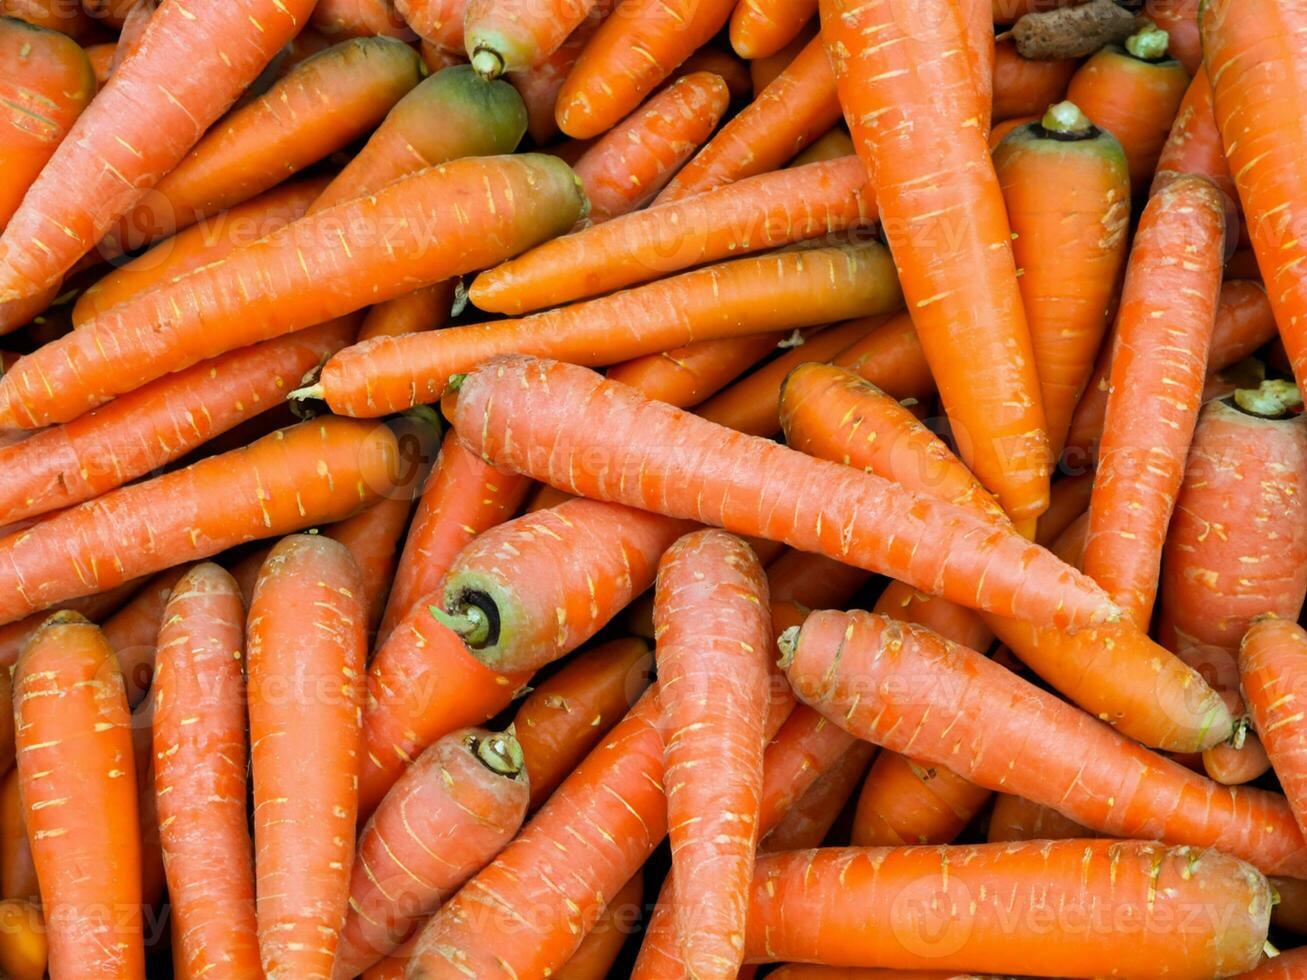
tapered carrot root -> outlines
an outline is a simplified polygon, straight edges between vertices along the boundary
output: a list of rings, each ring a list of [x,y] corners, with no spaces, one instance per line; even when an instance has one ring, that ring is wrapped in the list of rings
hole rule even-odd
[[[605,908],[594,928],[590,931],[581,945],[565,965],[552,975],[558,980],[606,980],[627,939],[639,924],[643,907],[643,872],[639,872],[629,880]]]
[[[1307,782],[1301,762],[1307,743],[1307,731],[1299,705],[1307,678],[1307,634],[1294,622],[1268,617],[1255,623],[1244,637],[1239,654],[1239,670],[1243,692],[1254,724],[1300,826],[1307,826]]]
[[[1038,840],[1057,840],[1090,838],[1097,836],[1095,832],[1062,815],[1058,811],[1011,794],[998,793],[990,815],[987,840],[991,843]]]
[[[0,971],[13,980],[42,980],[46,975],[48,952],[46,929],[40,906],[23,900],[6,899],[0,902]]]
[[[49,619],[28,645],[14,672],[14,705],[18,746],[18,772],[25,820],[47,922],[51,974],[58,977],[144,979],[141,916],[141,861],[130,718],[114,655],[97,628],[75,613],[59,613]]]
[[[184,977],[254,975],[260,970],[255,921],[253,853],[246,817],[245,683],[241,666],[244,652],[244,606],[233,578],[213,564],[201,564],[181,578],[167,604],[159,634],[158,672],[154,690],[154,759],[159,821],[172,908],[178,919],[179,966]]]
[[[1088,715],[1030,685],[1001,666],[918,627],[898,624],[867,613],[814,612],[797,633],[782,636],[783,665],[797,696],[861,738],[953,770],[973,782],[1051,806],[1080,823],[1109,834],[1218,848],[1250,861],[1268,873],[1300,875],[1307,866],[1307,848],[1282,797],[1261,791],[1221,786],[1139,746]],[[1066,756],[1023,756],[1023,745],[1064,743],[1077,748]],[[907,692],[887,681],[891,676],[931,679]]]
[[[111,589],[124,581],[185,561],[205,558],[236,544],[346,517],[388,491],[394,482],[397,450],[394,436],[384,427],[326,418],[274,433],[241,450],[203,460],[190,467],[120,489],[52,517],[0,543],[0,578],[7,601],[0,603],[0,618],[9,621],[67,599]]]
[[[498,853],[514,837],[526,813],[529,787],[520,746],[510,733],[495,734],[479,729],[462,729],[446,736],[418,756],[362,830],[350,880],[349,910],[332,976],[348,980],[396,950],[417,924]]]
[[[248,688],[259,952],[267,978],[330,978],[340,933],[345,921],[354,838],[362,739],[360,721],[366,638],[358,570],[343,545],[318,537],[296,534],[277,544],[262,568],[251,605],[248,628]]]
[[[475,537],[455,560],[443,583],[443,613],[436,616],[460,634],[474,656],[493,670],[508,673],[530,672],[576,649],[654,582],[657,564],[664,551],[691,527],[688,523],[618,505],[591,500],[571,500],[547,510],[530,513]]]
[[[1249,865],[1213,850],[1169,848],[1139,842],[1069,841],[947,847],[832,849],[767,856],[758,862],[750,908],[748,955],[751,961],[804,960],[836,965],[969,970],[1147,977],[1163,973],[1193,980],[1237,973],[1259,962],[1269,919],[1272,896],[1265,878]],[[1126,920],[1139,923],[1139,968],[1123,963],[1119,951],[1103,941],[1100,922]],[[1008,917],[1015,907],[1044,909],[1064,923],[1052,930],[1030,919]],[[1023,899],[1032,878],[1040,882],[1038,898]],[[1193,907],[1211,911],[1180,924]]]
[[[455,296],[455,280],[443,282],[396,297],[370,309],[359,328],[357,338],[360,342],[378,336],[396,336],[444,327],[449,321]]]
[[[748,59],[764,58],[775,54],[797,37],[803,28],[817,13],[816,0],[746,0],[734,9],[730,23],[730,38],[732,47],[742,57]]]
[[[362,597],[369,634],[376,630],[381,618],[399,557],[400,544],[408,526],[415,487],[397,487],[393,495],[387,496],[351,517],[336,523],[326,530],[326,536],[346,546],[358,566],[363,584]]]

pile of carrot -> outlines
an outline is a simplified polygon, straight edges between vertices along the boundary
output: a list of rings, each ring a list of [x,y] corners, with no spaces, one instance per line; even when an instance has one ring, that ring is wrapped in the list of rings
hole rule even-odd
[[[1193,980],[1307,978],[1307,3],[1283,0],[0,0],[0,707],[0,979],[21,980],[978,980],[1023,977]]]

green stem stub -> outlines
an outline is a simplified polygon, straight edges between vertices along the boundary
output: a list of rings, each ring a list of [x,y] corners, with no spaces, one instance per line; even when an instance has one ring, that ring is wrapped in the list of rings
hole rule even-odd
[[[782,670],[786,670],[792,665],[799,641],[800,627],[792,626],[781,633],[777,640],[777,644],[781,655],[778,661],[778,665]]]
[[[1303,406],[1303,398],[1297,386],[1293,381],[1280,379],[1266,379],[1255,389],[1239,389],[1234,394],[1235,405],[1248,414],[1267,419],[1283,418]]]
[[[485,47],[478,47],[474,52],[470,62],[473,70],[485,80],[490,81],[498,78],[504,73],[505,67],[504,60],[497,52]]]
[[[480,650],[498,643],[500,628],[500,619],[493,600],[483,592],[465,592],[452,602],[447,599],[448,611],[434,605],[428,607],[431,614],[436,620],[458,635],[470,649]]]
[[[499,732],[486,737],[481,737],[475,734],[467,736],[467,746],[482,764],[495,773],[510,778],[516,778],[524,772],[525,764],[524,755],[520,744],[511,732]]]
[[[1144,61],[1155,62],[1163,60],[1167,57],[1169,42],[1169,33],[1149,23],[1125,40],[1124,48],[1134,57]]]
[[[1040,121],[1040,126],[1046,136],[1063,140],[1083,140],[1093,138],[1098,131],[1094,124],[1076,104],[1070,101],[1062,101],[1050,106]]]

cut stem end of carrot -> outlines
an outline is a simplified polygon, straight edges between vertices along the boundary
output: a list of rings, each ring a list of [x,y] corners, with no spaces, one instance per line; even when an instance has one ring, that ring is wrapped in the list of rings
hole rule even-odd
[[[503,58],[496,52],[488,48],[479,48],[474,51],[471,60],[471,66],[477,74],[487,81],[492,81],[498,78],[504,73],[505,65]]]
[[[1133,56],[1141,60],[1152,62],[1160,61],[1167,57],[1169,42],[1169,33],[1149,23],[1127,39],[1124,45],[1127,51]]]
[[[1303,399],[1300,391],[1293,381],[1278,379],[1268,379],[1262,381],[1256,389],[1239,389],[1234,394],[1235,405],[1248,414],[1267,419],[1281,418],[1302,407]]]
[[[778,661],[779,667],[783,670],[788,669],[793,662],[799,637],[800,627],[792,626],[783,631],[777,639],[777,645],[781,655]]]
[[[503,776],[516,779],[525,772],[524,754],[519,742],[509,731],[493,734],[490,738],[479,738],[474,735],[468,736],[467,743],[476,758],[492,771]]]
[[[1075,103],[1065,100],[1050,106],[1041,120],[1040,124],[1045,133],[1052,137],[1067,140],[1082,140],[1091,138],[1098,133],[1093,123]]]
[[[325,400],[325,387],[321,384],[314,384],[294,390],[289,394],[288,399],[292,401],[321,400]]]
[[[445,611],[434,605],[429,607],[429,611],[436,620],[458,635],[469,648],[480,649],[490,644],[493,624],[485,611],[475,604],[469,604],[457,612]]]

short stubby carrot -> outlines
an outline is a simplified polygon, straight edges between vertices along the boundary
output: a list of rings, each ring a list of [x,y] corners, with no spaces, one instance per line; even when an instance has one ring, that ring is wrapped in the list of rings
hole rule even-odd
[[[1117,324],[1103,437],[1091,500],[1083,569],[1108,591],[1141,629],[1150,622],[1166,531],[1183,478],[1185,461],[1198,417],[1221,285],[1225,217],[1219,191],[1203,177],[1185,176],[1160,189],[1145,209],[1131,251]]]
[[[996,44],[994,74],[993,119],[998,122],[1031,115],[1042,116],[1049,106],[1061,101],[1066,92],[1068,84],[1078,65],[1074,58],[1049,61],[1026,59],[1020,55],[1012,41],[1006,40]]]
[[[292,535],[276,545],[261,570],[248,615],[248,699],[259,950],[265,977],[330,979],[339,938],[346,917],[358,795],[358,777],[363,747],[360,726],[366,633],[358,569],[344,546],[319,536]]]
[[[587,17],[595,0],[555,0],[549,3],[528,2],[524,0],[467,0],[464,16],[464,43],[467,56],[474,70],[484,79],[494,79],[509,71],[530,68],[554,52]]]
[[[492,264],[574,226],[584,203],[571,170],[555,157],[536,154],[458,160],[396,180],[369,197],[352,199],[294,222],[279,232],[103,314],[81,328],[25,357],[0,379],[0,426],[33,427],[74,418],[113,396],[217,354],[297,330],[438,281]]]
[[[899,0],[880,0],[855,6],[842,0],[823,3],[823,41],[831,58],[842,105],[860,157],[867,165],[908,307],[965,461],[1015,521],[1027,528],[1047,506],[1051,461],[1031,338],[1023,310],[1004,199],[990,159],[976,78],[966,59],[951,56],[966,45],[966,25],[957,6],[936,0],[905,5]]]
[[[260,971],[255,920],[253,854],[246,813],[248,747],[245,734],[244,605],[234,579],[215,564],[201,564],[182,577],[167,604],[159,631],[157,676],[154,685],[154,772],[160,834],[173,912],[178,918],[178,956],[186,976],[246,976]]]
[[[442,584],[443,608],[430,613],[458,632],[474,656],[493,670],[506,673],[532,671],[563,656],[591,637],[633,599],[653,585],[659,560],[676,539],[692,528],[689,523],[611,503],[580,498],[525,515],[486,531],[472,540],[456,558]]]
[[[608,132],[582,155],[574,166],[591,206],[588,218],[596,224],[640,208],[653,198],[674,173],[710,137],[729,105],[730,93],[721,77],[709,72],[699,72],[681,77],[664,90],[651,96],[639,109]]]
[[[1307,827],[1307,777],[1302,764],[1307,743],[1307,728],[1301,708],[1307,677],[1307,632],[1291,620],[1268,617],[1254,623],[1242,640],[1239,655],[1239,671],[1243,693],[1256,731],[1277,774],[1300,827]]]
[[[302,390],[301,397],[322,397],[339,415],[378,416],[440,399],[453,375],[467,372],[495,355],[521,353],[553,357],[573,363],[600,366],[671,349],[695,341],[735,337],[893,311],[903,302],[887,250],[877,242],[797,249],[718,264],[600,298],[516,320],[500,320],[396,338],[378,338],[342,351],[326,363],[317,384]]]
[[[823,611],[810,615],[801,628],[781,635],[782,664],[797,696],[858,737],[948,768],[978,785],[1023,796],[1094,829],[1117,836],[1217,848],[1247,860],[1268,874],[1301,874],[1307,866],[1307,846],[1283,797],[1265,791],[1217,784],[1164,757],[1151,752],[1078,709],[1032,685],[1004,667],[921,628],[896,622],[868,613]],[[920,678],[907,691],[893,678]],[[1067,752],[1048,752],[1048,746],[1076,746]]]
[[[49,619],[28,644],[14,671],[14,699],[18,775],[25,821],[47,923],[51,975],[63,977],[144,980],[141,909],[141,858],[130,716],[114,654],[98,629],[76,613],[59,613]]]
[[[1072,841],[899,848],[834,848],[768,856],[759,860],[751,896],[747,955],[750,961],[798,960],[843,966],[942,969],[1059,976],[1067,973],[1121,978],[1165,975],[1194,980],[1239,973],[1260,961],[1272,904],[1270,885],[1252,866],[1216,851],[1144,842]],[[1129,957],[1103,936],[1104,923],[1128,924],[1133,938]]]
[[[679,201],[627,215],[542,244],[520,256],[479,274],[469,288],[469,298],[479,308],[494,312],[519,314],[605,293],[697,265],[873,224],[877,213],[864,168],[856,158],[848,157],[789,170],[762,174]]]
[[[273,58],[278,49],[304,26],[315,0],[226,0],[183,3],[166,1],[151,19],[137,55],[116,70],[110,82],[77,121],[29,191],[0,238],[0,304],[50,287],[94,246],[113,221],[130,209],[145,191],[173,167]]]
[[[350,880],[349,908],[332,976],[349,980],[397,949],[419,923],[488,862],[515,836],[526,813],[529,788],[521,748],[511,733],[495,733],[473,728],[451,732],[426,750],[404,773],[361,832]]]
[[[1116,138],[1092,124],[1073,103],[1060,103],[1046,113],[1040,123],[1020,127],[1005,137],[993,154],[1014,236],[1013,250],[1022,273],[1019,283],[1032,341],[1050,443],[1055,457],[1060,456],[1076,404],[1092,372],[1094,361],[1107,330],[1109,310],[1126,257],[1130,212],[1130,180],[1126,158]]]
[[[668,551],[659,567],[654,612],[659,697],[666,740],[665,774],[672,866],[678,880],[675,903],[681,957],[691,977],[735,978],[742,963],[747,894],[758,840],[771,627],[766,583],[761,565],[745,543],[721,530],[707,530],[685,536]]]
[[[1042,623],[1077,628],[1114,619],[1118,614],[1097,587],[1047,553],[1008,530],[961,508],[918,496],[877,477],[806,456],[762,438],[743,435],[648,398],[581,367],[519,356],[492,359],[461,382],[455,425],[466,446],[483,457],[573,493],[717,525],[737,533],[763,537],[875,571],[892,574],[909,584],[966,605]]]
[[[237,544],[347,517],[389,491],[395,481],[397,449],[394,435],[385,427],[326,417],[273,433],[243,449],[205,459],[186,468],[125,487],[51,517],[21,533],[0,541],[0,579],[6,600],[0,604],[0,618],[6,622],[61,601],[110,589],[129,579],[187,561],[208,557]]]

